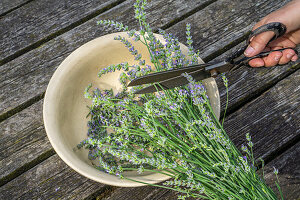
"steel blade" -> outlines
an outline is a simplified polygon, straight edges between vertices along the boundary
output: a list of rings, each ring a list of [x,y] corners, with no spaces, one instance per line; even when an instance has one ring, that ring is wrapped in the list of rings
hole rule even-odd
[[[138,91],[135,92],[135,94],[141,94],[150,93],[162,90],[171,89],[175,87],[177,87],[185,85],[189,83],[185,76],[180,75],[176,77],[175,77],[162,81],[158,83],[142,89]],[[194,80],[198,81],[211,77],[211,73],[206,71],[202,69],[188,74],[194,78]]]
[[[137,78],[131,81],[128,85],[129,86],[133,86],[151,83],[159,82],[173,78],[179,76],[183,73],[189,73],[195,71],[201,70],[208,66],[212,65],[210,63],[208,64],[202,64],[185,67],[177,69],[175,69],[159,72],[153,73],[140,77]]]

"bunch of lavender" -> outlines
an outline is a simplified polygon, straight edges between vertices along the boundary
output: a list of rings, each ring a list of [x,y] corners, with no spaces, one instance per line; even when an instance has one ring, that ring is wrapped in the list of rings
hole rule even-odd
[[[86,90],[85,97],[93,100],[90,109],[90,120],[88,124],[88,138],[79,144],[78,148],[84,147],[89,149],[89,158],[93,160],[97,159],[99,163],[98,169],[117,176],[123,179],[140,182],[127,177],[124,171],[151,172],[159,173],[169,176],[170,180],[156,186],[175,190],[183,193],[177,198],[182,199],[189,197],[208,199],[278,199],[274,193],[255,172],[251,138],[247,134],[248,146],[242,148],[246,155],[242,155],[229,138],[213,112],[204,86],[201,82],[197,82],[187,74],[181,74],[189,81],[188,85],[154,93],[136,96],[134,92],[143,86],[127,88],[127,83],[134,78],[153,72],[171,69],[197,63],[199,54],[193,50],[189,23],[186,27],[187,42],[189,50],[187,57],[181,52],[178,39],[160,29],[160,34],[164,36],[165,42],[164,46],[154,35],[150,27],[146,22],[145,13],[146,0],[137,0],[135,4],[135,17],[139,23],[140,31],[132,30],[120,23],[109,20],[100,20],[99,24],[115,27],[119,31],[126,31],[131,39],[136,42],[141,42],[147,46],[151,57],[152,67],[145,64],[145,61],[129,40],[120,36],[114,38],[125,44],[140,65],[131,65],[124,63],[109,66],[99,71],[99,77],[117,70],[122,70],[120,81],[123,87],[122,91],[116,94],[111,90],[103,90],[95,89],[90,93],[91,84]],[[227,87],[227,80],[224,76],[224,82]]]

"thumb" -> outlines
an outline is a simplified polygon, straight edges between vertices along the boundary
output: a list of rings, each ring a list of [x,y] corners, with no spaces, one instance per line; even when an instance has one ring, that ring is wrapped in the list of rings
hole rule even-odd
[[[275,32],[269,31],[260,34],[251,39],[250,42],[249,46],[247,48],[244,53],[246,55],[244,56],[250,57],[254,56],[258,54],[264,50],[268,43],[272,38],[275,34],[273,33]]]

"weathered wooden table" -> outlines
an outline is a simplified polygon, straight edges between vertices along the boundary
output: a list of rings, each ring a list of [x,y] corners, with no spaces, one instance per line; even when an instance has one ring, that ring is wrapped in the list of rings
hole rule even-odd
[[[125,200],[144,199],[176,199],[176,193],[167,190],[152,187],[120,188],[105,185],[89,180],[75,172],[58,157],[49,142],[44,129],[42,115],[42,103],[47,84],[56,68],[70,53],[83,44],[95,38],[113,32],[96,25],[98,19],[114,19],[137,29],[137,24],[133,19],[133,0],[0,0],[0,8],[0,112],[0,199],[121,199]],[[256,158],[262,157],[265,161],[265,175],[268,183],[275,189],[274,183],[273,166],[279,169],[280,182],[286,199],[300,199],[300,193],[300,85],[300,64],[290,63],[286,65],[270,68],[255,68],[242,67],[228,74],[229,84],[229,107],[225,127],[233,142],[239,146],[245,142],[245,133],[251,133],[254,144],[254,151]],[[149,23],[155,28],[160,28],[174,34],[184,43],[185,24],[191,22],[194,46],[201,51],[201,56],[206,62],[227,55],[235,49],[241,46],[241,42],[255,23],[262,17],[285,4],[287,0],[151,0],[147,9]],[[225,90],[219,77],[218,81],[223,111],[225,102]]]

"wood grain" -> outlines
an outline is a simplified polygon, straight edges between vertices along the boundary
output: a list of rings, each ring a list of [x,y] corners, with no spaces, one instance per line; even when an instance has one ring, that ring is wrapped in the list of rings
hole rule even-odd
[[[235,144],[239,146],[245,142],[245,134],[249,132],[252,136],[253,142],[255,145],[253,149],[257,157],[267,158],[273,152],[277,150],[290,140],[299,139],[299,135],[300,131],[299,127],[300,121],[300,98],[299,94],[300,88],[300,72],[299,70],[288,77],[276,84],[276,85],[256,99],[250,102],[229,116],[224,124],[225,128]]]
[[[0,3],[0,16],[2,16],[19,7],[20,7],[30,1],[31,0],[1,0]]]
[[[76,172],[67,166],[57,155],[55,155],[40,164],[34,167],[8,183],[0,188],[0,199],[68,199],[76,199],[80,200],[85,199],[89,197],[94,193],[99,194],[103,192],[108,186],[92,181],[80,175]]]
[[[117,0],[77,1],[70,0],[64,1],[51,1],[41,0],[37,2],[31,2],[21,7],[21,8],[6,15],[0,21],[0,27],[4,27],[0,31],[0,35],[2,35],[0,46],[0,64],[5,62],[43,44],[53,38],[83,23],[88,20],[93,18],[116,5],[126,1],[124,0]],[[150,2],[153,6],[153,14],[156,14],[161,17],[152,18],[161,23],[169,21],[171,16],[173,20],[178,15],[185,14],[199,5],[213,0],[184,1],[178,0],[173,2],[169,0],[162,3],[158,1]],[[165,9],[166,13],[175,12],[177,13],[173,15],[162,15],[161,10]],[[133,19],[133,17],[129,17],[128,19]],[[132,6],[132,1],[129,1]],[[169,4],[171,6],[165,6]]]
[[[11,179],[17,176],[24,171],[26,171],[29,167],[38,163],[50,156],[53,150],[51,145],[46,135],[43,124],[42,115],[42,101],[40,101],[19,113],[8,119],[0,123],[0,139],[1,143],[0,150],[0,185],[4,184]]]
[[[297,143],[297,144],[292,147],[282,154],[277,156],[272,162],[268,163],[265,167],[265,177],[267,184],[271,186],[275,192],[279,195],[279,193],[275,185],[276,177],[273,172],[274,172],[274,167],[279,170],[278,176],[279,180],[279,184],[281,188],[284,195],[284,199],[291,200],[299,200],[300,196],[299,190],[300,186],[300,161],[299,157],[300,153],[300,142]]]
[[[14,54],[43,39],[56,34],[69,26],[73,26],[81,20],[95,12],[110,6],[119,0],[87,0],[89,1],[71,0],[62,1],[56,0],[49,1],[43,0],[32,1],[18,9],[11,12],[0,19],[0,42],[0,61]]]

